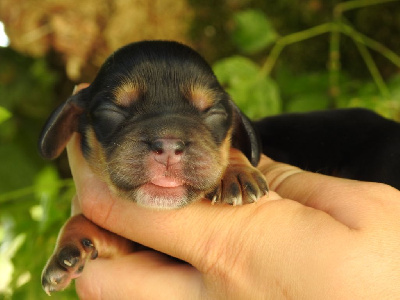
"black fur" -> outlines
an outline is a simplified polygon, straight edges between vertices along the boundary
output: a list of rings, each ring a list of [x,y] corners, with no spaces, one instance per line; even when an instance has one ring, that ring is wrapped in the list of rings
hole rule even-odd
[[[400,124],[394,121],[385,118],[369,110],[358,108],[352,109],[342,109],[302,113],[285,114],[266,118],[253,123],[259,133],[262,141],[262,152],[276,160],[297,166],[303,169],[324,174],[359,180],[386,183],[400,190]]]

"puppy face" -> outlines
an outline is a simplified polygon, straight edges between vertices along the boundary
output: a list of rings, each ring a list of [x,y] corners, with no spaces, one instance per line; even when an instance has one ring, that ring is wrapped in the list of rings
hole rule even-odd
[[[98,172],[117,192],[146,206],[161,208],[175,208],[201,197],[205,192],[215,188],[225,169],[227,162],[226,148],[230,146],[228,134],[232,121],[232,111],[227,96],[207,70],[202,69],[190,60],[182,60],[182,54],[173,52],[168,47],[161,54],[146,52],[144,57],[136,58],[140,55],[129,51],[129,57],[134,57],[133,62],[122,55],[116,55],[104,66],[112,76],[98,76],[94,82],[90,97],[89,114],[82,117],[84,140],[83,147],[85,155]]]
[[[117,193],[148,207],[168,209],[181,207],[203,196],[217,187],[227,166],[232,134],[245,130],[247,136],[246,121],[230,100],[228,95],[221,87],[208,64],[192,49],[174,42],[153,41],[132,44],[120,49],[107,59],[92,84],[72,97],[53,113],[43,131],[40,144],[41,153],[45,157],[52,158],[61,152],[73,131],[79,131],[82,136],[82,150],[92,169]],[[252,145],[252,140],[247,137],[242,144]]]

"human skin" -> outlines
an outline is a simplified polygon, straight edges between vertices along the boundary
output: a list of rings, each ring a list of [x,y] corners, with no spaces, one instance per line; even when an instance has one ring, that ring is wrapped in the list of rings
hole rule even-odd
[[[212,205],[206,200],[199,201],[179,210],[155,211],[140,207],[130,201],[116,197],[107,188],[90,170],[80,152],[78,135],[74,135],[67,147],[71,169],[77,188],[74,208],[75,212],[82,211],[85,216],[100,226],[155,250],[142,251],[111,259],[97,259],[87,264],[83,273],[76,281],[77,292],[81,299],[393,299],[400,295],[400,191],[382,184],[361,182],[337,178],[306,172],[291,166],[275,162],[263,156],[258,166],[266,176],[271,190],[269,197],[264,197],[256,203],[242,206]],[[173,260],[170,256],[189,262],[185,264]]]

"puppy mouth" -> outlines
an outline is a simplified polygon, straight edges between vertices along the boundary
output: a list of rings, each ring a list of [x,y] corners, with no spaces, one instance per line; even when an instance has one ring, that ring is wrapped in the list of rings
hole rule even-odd
[[[151,178],[146,182],[140,185],[135,192],[135,199],[138,204],[142,206],[159,210],[171,209],[175,209],[185,205],[187,200],[189,185],[181,178],[174,176],[166,176],[163,174]]]
[[[158,187],[163,188],[175,188],[184,186],[185,182],[185,181],[178,178],[172,177],[161,176],[161,177],[152,178],[148,184],[151,184]]]

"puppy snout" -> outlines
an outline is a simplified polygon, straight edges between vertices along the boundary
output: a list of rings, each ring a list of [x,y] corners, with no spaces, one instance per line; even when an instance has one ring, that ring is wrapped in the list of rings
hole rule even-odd
[[[186,147],[185,143],[179,139],[174,139],[165,138],[161,139],[158,139],[150,143],[150,147],[152,154],[157,162],[166,166],[178,163],[181,159]]]

